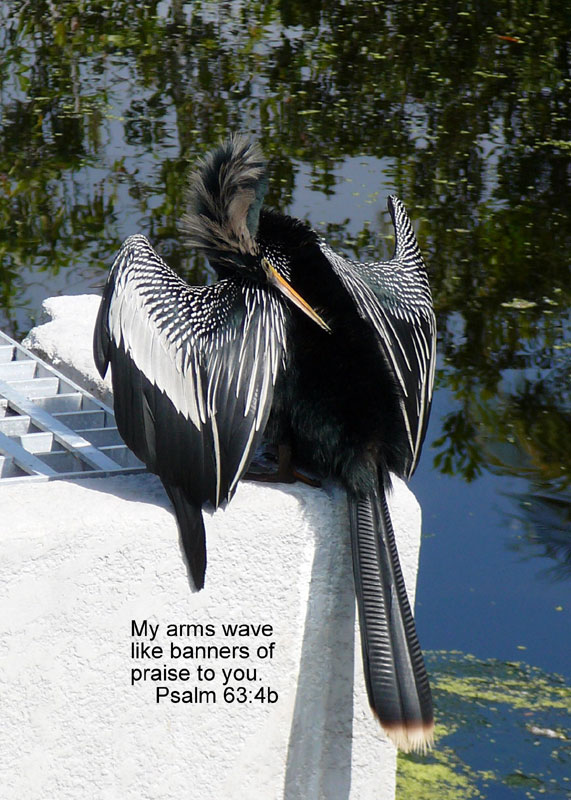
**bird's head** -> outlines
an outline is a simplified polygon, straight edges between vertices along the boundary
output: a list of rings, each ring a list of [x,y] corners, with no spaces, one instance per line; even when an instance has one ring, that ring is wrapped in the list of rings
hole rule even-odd
[[[188,197],[188,210],[182,220],[182,227],[189,244],[203,251],[213,267],[222,275],[235,274],[274,287],[321,327],[329,331],[328,326],[312,307],[296,292],[277,265],[262,252],[256,237],[258,231],[260,212],[267,187],[266,165],[259,147],[241,135],[234,135],[205,158],[191,175]]]

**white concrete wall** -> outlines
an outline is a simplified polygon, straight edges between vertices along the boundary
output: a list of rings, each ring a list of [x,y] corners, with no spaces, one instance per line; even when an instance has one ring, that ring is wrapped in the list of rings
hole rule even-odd
[[[0,733],[0,798],[109,800],[194,797],[200,800],[381,800],[394,796],[395,752],[368,710],[356,626],[347,514],[343,492],[330,485],[318,491],[299,484],[284,488],[242,482],[228,509],[206,517],[209,561],[204,591],[191,592],[178,543],[176,525],[160,483],[152,474],[43,484],[22,483],[0,489],[0,670],[2,705]],[[276,643],[273,659],[172,661],[166,656],[146,666],[212,666],[217,674],[212,684],[193,679],[174,688],[215,688],[217,704],[155,703],[156,684],[129,685],[131,669],[141,665],[131,659],[131,620],[159,623],[156,643],[168,649],[167,623],[214,624],[217,636],[171,640],[177,644],[246,644],[253,652],[259,644]],[[48,300],[54,321],[33,331],[30,342],[76,380],[84,373],[93,386],[96,380],[88,353],[97,297]],[[398,480],[391,502],[408,592],[414,592],[420,533],[420,510],[409,490]],[[244,684],[252,703],[224,703],[221,668],[256,667],[259,680]],[[271,624],[271,637],[224,639],[220,626],[227,623]],[[252,693],[269,685],[280,699],[272,704],[256,702]]]

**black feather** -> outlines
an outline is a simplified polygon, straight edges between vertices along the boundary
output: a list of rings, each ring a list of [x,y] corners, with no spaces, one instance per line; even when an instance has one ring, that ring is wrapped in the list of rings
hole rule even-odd
[[[94,357],[101,375],[111,364],[117,425],[128,446],[161,478],[174,507],[189,569],[198,588],[203,586],[206,554],[202,506],[208,502],[215,507],[229,500],[264,432],[277,444],[288,444],[297,463],[341,481],[349,497],[356,591],[360,613],[364,666],[370,701],[381,722],[400,747],[421,749],[431,741],[433,723],[430,691],[402,576],[385,493],[391,486],[391,472],[408,479],[418,461],[429,415],[434,371],[435,323],[426,269],[408,215],[398,198],[388,198],[395,231],[395,253],[392,261],[361,264],[336,254],[303,222],[261,207],[267,186],[266,166],[258,147],[236,135],[203,161],[191,179],[184,228],[190,245],[203,251],[219,273],[220,281],[209,287],[189,287],[172,272],[141,235],[127,239],[116,259],[103,295],[94,336]]]
[[[102,375],[111,364],[115,416],[122,438],[151,471],[159,475],[173,500],[181,537],[192,574],[200,586],[204,579],[201,570],[204,528],[196,519],[205,503],[215,508],[229,500],[261,439],[270,410],[274,384],[283,349],[284,308],[274,293],[259,296],[258,285],[241,279],[224,280],[211,287],[188,287],[157,255],[143,236],[127,239],[117,256],[104,292],[94,335],[94,357]]]
[[[434,350],[434,320],[424,266],[402,205],[396,199],[390,202],[397,222],[398,253],[401,261],[366,265],[350,262],[335,254],[313,234],[287,218],[262,211],[258,235],[262,249],[308,303],[322,315],[331,329],[328,334],[295,309],[288,318],[286,367],[277,380],[267,435],[276,443],[289,443],[296,461],[315,472],[339,479],[347,490],[351,515],[355,585],[360,613],[363,658],[369,698],[374,711],[393,740],[404,749],[424,749],[432,740],[433,716],[430,689],[401,572],[392,525],[385,496],[391,485],[390,473],[408,478],[418,458],[429,412]]]
[[[188,210],[182,219],[182,229],[186,235],[188,244],[203,251],[214,265],[229,264],[245,264],[243,257],[256,255],[258,249],[255,237],[257,232],[260,210],[267,188],[266,166],[262,154],[257,146],[241,136],[233,136],[222,146],[207,157],[191,178],[187,202]]]
[[[355,584],[361,630],[364,671],[370,704],[381,722],[402,747],[406,742],[414,746],[416,740],[422,743],[433,722],[433,709],[429,684],[399,561],[395,538],[384,489],[380,486],[360,498],[349,492],[349,503]]]
[[[109,280],[105,286],[101,302],[99,307],[94,330],[93,341],[93,346],[94,360],[97,370],[103,379],[107,371],[110,356],[109,352],[111,340],[108,325],[108,316],[109,308],[113,292],[113,283]]]
[[[183,489],[171,485],[167,482],[163,481],[165,489],[175,509],[181,540],[187,563],[197,591],[203,588],[207,563],[205,530],[201,508],[190,501]]]

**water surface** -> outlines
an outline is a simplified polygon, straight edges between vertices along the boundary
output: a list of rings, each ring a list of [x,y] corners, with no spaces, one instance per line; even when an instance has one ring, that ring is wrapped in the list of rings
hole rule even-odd
[[[213,279],[204,261],[186,249],[178,229],[188,166],[230,131],[244,131],[259,140],[268,158],[271,177],[267,203],[307,220],[347,256],[369,259],[390,254],[393,238],[385,197],[394,191],[407,204],[429,266],[439,329],[437,389],[424,454],[412,486],[424,509],[424,535],[417,598],[418,632],[430,658],[444,735],[432,763],[448,771],[438,784],[428,781],[430,765],[403,761],[401,796],[419,797],[412,768],[419,767],[425,797],[560,797],[567,787],[563,709],[553,698],[568,690],[556,673],[569,674],[570,471],[571,459],[569,305],[571,102],[569,9],[566,1],[457,3],[379,2],[165,2],[4,0],[0,12],[0,327],[20,338],[39,317],[42,299],[50,295],[98,291],[120,241],[133,232],[143,231],[168,261],[192,282]],[[520,700],[525,686],[537,705],[522,710]],[[474,694],[473,674],[490,689]],[[456,733],[458,704],[462,704],[463,724]]]

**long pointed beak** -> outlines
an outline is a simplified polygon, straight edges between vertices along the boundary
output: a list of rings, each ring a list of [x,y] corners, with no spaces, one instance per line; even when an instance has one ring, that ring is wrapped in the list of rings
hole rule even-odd
[[[281,292],[286,297],[290,300],[312,320],[327,332],[331,332],[330,328],[324,320],[317,313],[293,288],[277,271],[266,258],[262,258],[261,263],[269,282]]]

